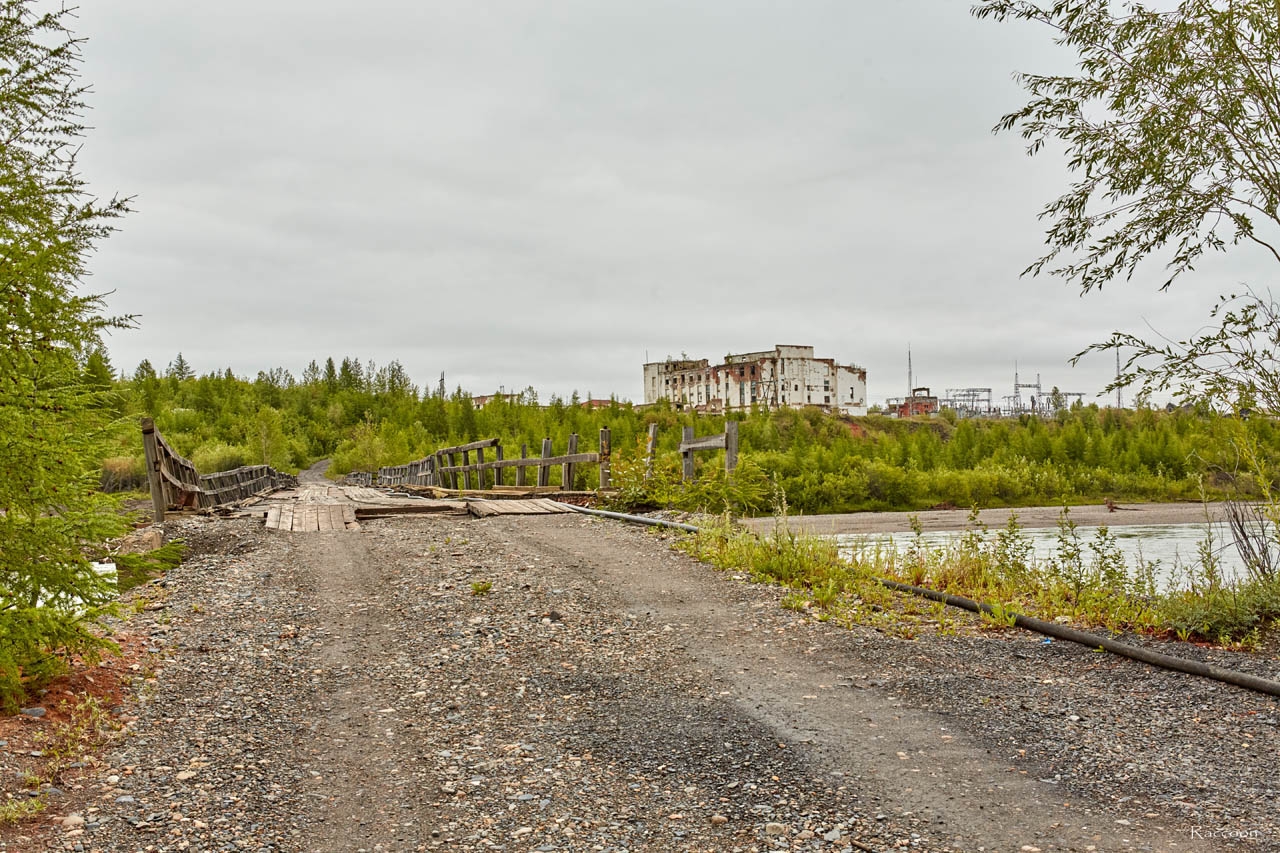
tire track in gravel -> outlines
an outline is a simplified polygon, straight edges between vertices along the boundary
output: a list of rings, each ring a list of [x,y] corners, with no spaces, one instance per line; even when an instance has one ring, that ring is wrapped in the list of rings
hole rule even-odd
[[[1136,827],[1123,816],[1078,803],[1064,808],[1061,789],[1009,771],[1007,764],[926,709],[912,708],[880,689],[839,689],[850,681],[875,682],[880,673],[875,661],[837,647],[808,645],[814,638],[763,635],[751,612],[753,596],[695,563],[647,559],[635,550],[635,535],[606,522],[586,525],[578,518],[555,517],[534,521],[506,518],[490,520],[529,552],[583,567],[601,587],[613,590],[627,608],[646,613],[659,622],[677,626],[690,657],[730,685],[737,707],[776,732],[779,740],[795,744],[812,760],[863,785],[868,798],[888,811],[918,815],[958,849],[1147,850],[1194,851],[1213,849],[1156,820]]]
[[[323,678],[315,700],[322,715],[313,748],[314,762],[329,768],[325,810],[318,815],[305,849],[314,851],[414,849],[411,841],[434,816],[408,788],[412,783],[405,771],[421,750],[410,721],[405,720],[404,697],[374,675],[393,666],[406,627],[388,593],[405,567],[401,563],[387,564],[375,559],[368,546],[369,537],[337,532],[294,536],[296,558],[314,573],[320,631],[328,638],[313,663]]]

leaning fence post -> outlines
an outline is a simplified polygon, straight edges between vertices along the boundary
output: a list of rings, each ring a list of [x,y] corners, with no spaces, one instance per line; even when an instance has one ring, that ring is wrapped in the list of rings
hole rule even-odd
[[[161,463],[156,439],[154,422],[152,418],[148,417],[142,419],[141,423],[149,486],[153,503],[153,515],[156,522],[164,522],[166,506],[161,477]]]
[[[606,427],[600,429],[599,446],[599,489],[604,490],[610,487],[611,438],[610,429]]]
[[[694,454],[692,449],[682,449],[682,480],[687,481],[692,480],[694,476]],[[687,444],[693,441],[694,437],[694,426],[684,426],[682,433],[682,444]]]
[[[725,466],[727,474],[733,472],[736,468],[738,461],[738,429],[739,423],[735,420],[727,420],[725,426]]]

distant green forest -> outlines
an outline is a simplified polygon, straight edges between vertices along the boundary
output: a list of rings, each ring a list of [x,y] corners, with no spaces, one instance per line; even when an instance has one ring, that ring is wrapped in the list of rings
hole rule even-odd
[[[754,478],[746,510],[768,512],[770,494],[782,493],[791,512],[822,513],[868,510],[918,510],[943,504],[962,508],[1103,501],[1162,501],[1261,495],[1257,469],[1274,481],[1280,450],[1280,433],[1272,421],[1258,417],[1246,421],[1208,411],[1118,410],[1079,405],[1050,417],[958,420],[948,412],[928,420],[833,416],[816,409],[738,412],[743,478]],[[724,417],[676,411],[665,406],[637,409],[627,402],[589,409],[576,398],[539,400],[531,389],[477,406],[461,387],[446,395],[421,393],[398,361],[382,366],[352,358],[313,361],[299,378],[276,368],[249,380],[226,371],[196,376],[180,355],[161,372],[144,361],[127,379],[116,376],[102,351],[89,357],[86,373],[109,394],[121,427],[115,456],[104,463],[105,484],[138,488],[143,470],[137,418],[150,414],[171,444],[205,473],[263,462],[291,472],[330,456],[334,475],[408,462],[446,446],[492,437],[501,438],[510,456],[524,443],[535,456],[547,436],[561,453],[571,431],[582,435],[582,449],[593,449],[598,429],[611,428],[616,475],[624,486],[635,476],[648,423],[660,425],[657,482],[670,484],[675,478],[680,427],[692,424],[698,436],[723,432]],[[630,482],[636,503],[678,504],[707,500],[705,492],[641,487]],[[699,469],[713,476],[723,457],[699,453]],[[578,487],[591,488],[594,471],[583,470]]]

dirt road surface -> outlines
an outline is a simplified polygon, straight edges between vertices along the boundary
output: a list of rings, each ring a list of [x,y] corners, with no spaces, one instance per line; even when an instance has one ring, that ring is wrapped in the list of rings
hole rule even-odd
[[[140,591],[151,602],[122,629],[149,635],[152,652],[126,732],[53,803],[40,836],[5,848],[71,851],[859,851],[1184,851],[1280,849],[1275,805],[1280,774],[1277,702],[1269,698],[1022,635],[973,631],[908,640],[834,626],[779,607],[780,591],[696,564],[651,532],[609,521],[574,515],[477,519],[425,516],[368,522],[359,532],[270,534],[255,522],[192,518],[167,522],[168,533],[188,539],[193,556],[160,583]],[[1216,662],[1275,676],[1275,662],[1189,648]]]

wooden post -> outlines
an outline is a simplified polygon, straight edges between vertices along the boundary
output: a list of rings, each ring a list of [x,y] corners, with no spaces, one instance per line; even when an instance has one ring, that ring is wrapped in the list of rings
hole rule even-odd
[[[142,419],[141,423],[148,478],[153,505],[154,520],[158,522],[164,521],[166,506],[161,475],[161,464],[156,439],[154,422],[152,418],[148,417]]]
[[[456,471],[451,471],[448,476],[449,485],[448,488],[455,490],[458,488],[458,476]],[[448,467],[453,468],[456,464],[456,456],[453,452],[447,454],[448,456]]]
[[[483,491],[486,487],[486,473],[482,466],[477,472],[477,479],[476,488]],[[477,448],[476,452],[477,456],[477,465],[483,466],[485,461],[483,448]]]
[[[462,451],[463,481],[463,486],[464,490],[471,490],[471,472],[468,470],[471,463],[469,450]]]
[[[565,462],[562,466],[562,479],[561,490],[572,490],[574,486],[574,481],[576,472],[574,463]],[[568,445],[567,454],[570,455],[577,453],[578,445],[578,434],[571,433],[568,440]]]
[[[694,451],[685,449],[682,453],[682,480],[687,481],[694,479]],[[694,438],[694,426],[684,426],[682,434],[684,443],[691,442]]]
[[[505,485],[503,472],[504,468],[500,466],[494,468],[493,479],[493,487],[497,488]],[[504,459],[504,451],[500,444],[495,446],[496,461],[501,463]]]
[[[652,475],[654,460],[656,449],[658,427],[657,423],[652,423],[648,425],[648,435],[646,443],[645,458],[645,481],[649,480]]]
[[[541,487],[549,486],[549,466],[544,462],[538,466],[537,486]],[[550,457],[552,453],[552,441],[549,437],[543,439],[541,457],[545,459]]]
[[[522,487],[526,486],[526,467],[522,465],[516,468],[516,487]],[[528,459],[528,447],[527,443],[522,443],[521,448],[521,460]]]
[[[727,473],[732,473],[736,468],[738,460],[738,429],[739,423],[735,420],[726,420],[725,429],[725,437],[726,441],[725,452],[725,465]]]
[[[599,489],[604,490],[610,487],[611,434],[609,428],[600,428],[599,447]]]

